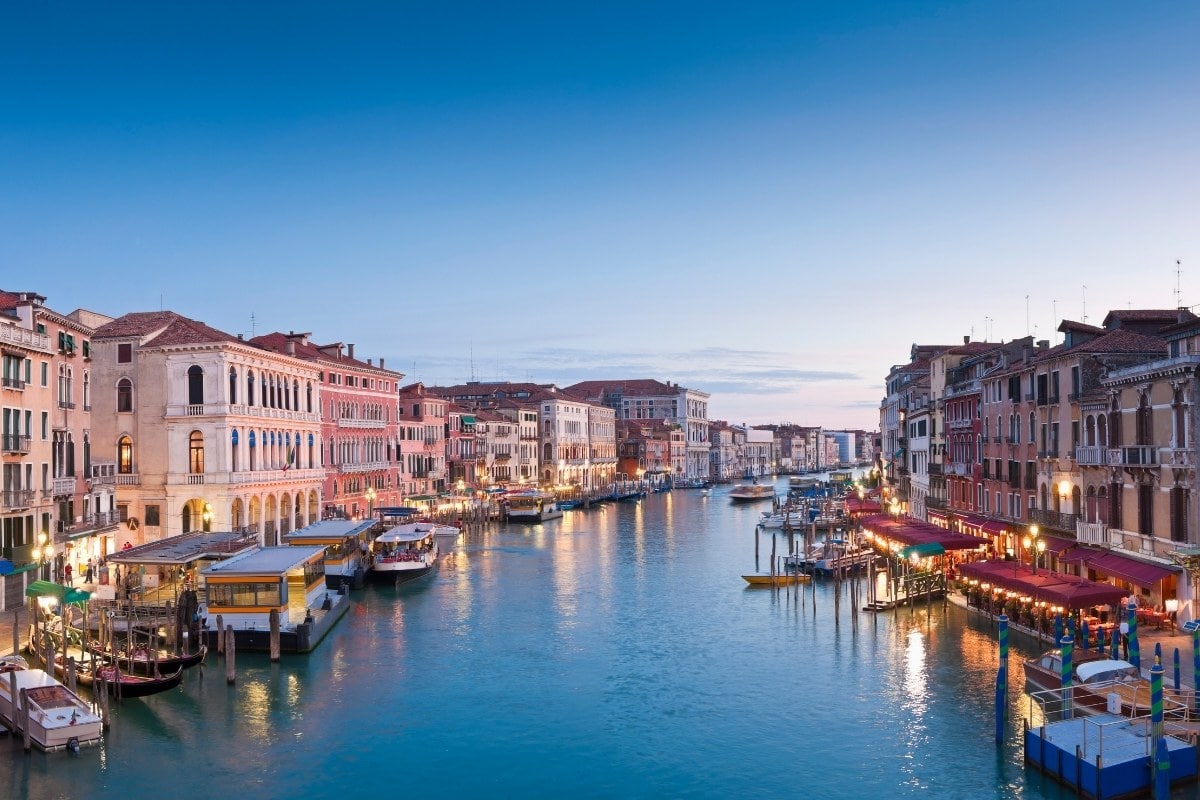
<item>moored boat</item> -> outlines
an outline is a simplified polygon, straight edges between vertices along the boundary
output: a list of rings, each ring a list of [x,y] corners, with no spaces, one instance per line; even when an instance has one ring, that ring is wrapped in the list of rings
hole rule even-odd
[[[115,651],[103,647],[94,639],[89,645],[88,652],[100,659],[114,663],[125,671],[138,675],[152,675],[156,670],[160,674],[169,674],[180,668],[187,668],[200,664],[205,658],[207,651],[207,645],[202,643],[195,652],[184,654],[173,653],[167,650],[143,646],[136,646],[130,649],[123,649]]]
[[[1148,715],[1151,710],[1150,681],[1142,676],[1136,666],[1125,660],[1107,658],[1094,650],[1077,650],[1072,652],[1072,681],[1071,698],[1073,706],[1096,713],[1112,713],[1130,717]],[[1024,660],[1026,690],[1031,693],[1061,690],[1062,650],[1052,649],[1035,658]],[[1188,703],[1171,689],[1164,686],[1163,704],[1167,711],[1186,709]]]
[[[41,750],[76,749],[81,745],[95,743],[100,740],[102,731],[101,719],[79,695],[71,691],[50,674],[40,669],[27,667],[19,657],[7,656],[0,664],[0,719],[11,731],[23,730],[24,716],[19,710],[20,694],[24,689],[29,705],[29,730],[31,742]]]
[[[745,581],[752,586],[771,585],[780,585],[804,582],[810,580],[810,576],[796,571],[789,571],[775,574],[763,573],[759,573],[743,574],[742,576]]]
[[[441,528],[451,528],[456,536],[459,529],[430,522],[413,522],[393,527],[378,536],[371,545],[371,565],[369,575],[372,579],[394,581],[398,583],[414,580],[430,573],[436,564],[439,548],[435,538]]]

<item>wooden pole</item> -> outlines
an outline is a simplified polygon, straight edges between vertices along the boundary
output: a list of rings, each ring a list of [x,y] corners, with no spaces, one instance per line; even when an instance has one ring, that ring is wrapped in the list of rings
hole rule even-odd
[[[20,731],[20,722],[19,707],[17,703],[17,698],[19,697],[17,685],[17,676],[15,671],[9,673],[9,681],[10,713],[13,732],[16,733]]]
[[[32,748],[31,725],[31,714],[27,688],[21,688],[19,694],[20,706],[20,710],[24,735],[23,742],[23,748],[26,753],[30,752]]]
[[[76,659],[72,656],[66,657],[66,681],[68,689],[74,693],[77,688]]]
[[[217,634],[216,639],[216,651],[218,655],[224,654],[224,636],[223,615],[218,614],[216,618],[216,630]]]
[[[235,639],[233,625],[228,625],[225,631],[226,678],[227,684],[231,685],[235,683],[236,678],[235,659]]]
[[[269,615],[270,633],[270,660],[273,664],[279,662],[281,646],[280,637],[280,616],[278,608],[272,608]]]
[[[14,609],[13,614],[13,654],[16,655],[20,653],[20,632],[19,613],[17,609]]]

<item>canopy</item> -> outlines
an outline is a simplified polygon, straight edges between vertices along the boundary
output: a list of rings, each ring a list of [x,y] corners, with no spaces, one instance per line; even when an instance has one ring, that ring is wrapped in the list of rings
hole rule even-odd
[[[982,561],[961,564],[959,569],[961,576],[986,582],[1070,609],[1081,609],[1093,606],[1119,603],[1126,594],[1125,590],[1110,584],[1091,581],[1071,575],[1041,571],[1035,574],[1031,568],[1017,562],[999,561]]]
[[[88,601],[91,593],[83,590],[68,587],[52,582],[40,580],[35,580],[28,585],[25,591],[26,596],[30,597],[53,596],[61,603],[68,603],[81,604]]]
[[[880,514],[862,517],[860,521],[862,527],[877,536],[891,540],[907,546],[934,543],[940,544],[944,550],[971,550],[988,545],[988,540],[982,538],[947,530],[938,526],[912,518],[895,518],[888,515]]]
[[[945,547],[940,542],[927,542],[929,543],[911,545],[900,550],[897,554],[899,558],[904,559],[914,556],[921,558],[945,554]]]

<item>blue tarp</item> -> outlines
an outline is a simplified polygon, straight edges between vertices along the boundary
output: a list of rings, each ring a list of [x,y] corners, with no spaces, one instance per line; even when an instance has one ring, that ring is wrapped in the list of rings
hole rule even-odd
[[[6,559],[0,559],[0,575],[6,575],[14,572],[15,568],[12,562]]]

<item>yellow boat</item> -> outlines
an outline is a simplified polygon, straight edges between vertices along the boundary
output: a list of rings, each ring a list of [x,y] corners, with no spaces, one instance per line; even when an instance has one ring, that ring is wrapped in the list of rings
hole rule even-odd
[[[786,573],[780,573],[773,575],[765,573],[746,574],[742,575],[743,579],[752,586],[761,585],[783,585],[793,583],[805,582],[810,580],[810,576],[806,574],[795,572],[790,572]]]

